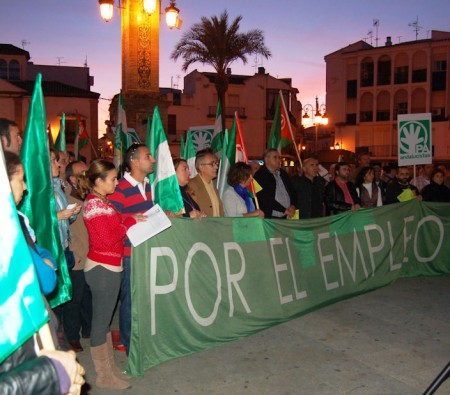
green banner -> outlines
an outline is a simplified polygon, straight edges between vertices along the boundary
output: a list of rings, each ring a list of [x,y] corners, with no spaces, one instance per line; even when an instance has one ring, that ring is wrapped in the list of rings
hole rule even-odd
[[[295,221],[248,218],[206,218],[202,220],[173,219],[171,228],[133,249],[132,262],[132,334],[128,368],[131,374],[139,376],[147,369],[170,359],[213,347],[254,333],[300,316],[325,306],[387,285],[399,278],[450,274],[450,204],[438,203],[422,203],[415,200],[374,209],[367,209],[314,220]]]

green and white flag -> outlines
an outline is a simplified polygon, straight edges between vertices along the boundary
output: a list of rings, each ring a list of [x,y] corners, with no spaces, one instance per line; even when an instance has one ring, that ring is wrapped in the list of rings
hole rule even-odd
[[[192,137],[192,133],[191,134],[188,130],[186,141],[184,145],[184,149],[181,157],[187,161],[189,167],[190,173],[190,178],[192,178],[196,176],[197,175],[197,171],[195,167],[195,163],[196,153]]]
[[[49,149],[46,128],[46,117],[44,99],[41,85],[42,75],[38,73],[31,101],[20,155],[22,160],[27,183],[27,190],[20,205],[20,210],[29,218],[31,226],[35,232],[38,244],[48,250],[57,262],[57,276],[58,284],[56,290],[48,296],[50,306],[54,307],[71,300],[72,286],[62,245],[60,239],[55,200],[51,178]]]
[[[214,153],[216,154],[220,152],[222,150],[223,146],[223,142],[222,121],[222,112],[220,100],[219,99],[216,113],[216,117],[214,127],[214,131],[212,136],[211,147]]]
[[[38,281],[35,272],[32,259],[18,220],[18,216],[10,188],[3,157],[3,151],[0,144],[0,187],[2,191],[0,195],[0,221],[2,225],[0,229],[0,317],[0,363],[4,361],[10,354],[16,350],[49,320],[45,308]]]
[[[220,198],[222,198],[224,192],[228,185],[227,182],[227,175],[231,165],[235,163],[236,159],[236,118],[234,118],[231,130],[228,138],[224,137],[224,143],[221,155],[221,159],[218,173],[217,182],[217,187],[219,194]],[[228,134],[226,132],[225,136]]]
[[[123,99],[122,92],[120,90],[118,104],[117,120],[117,124],[115,132],[115,146],[113,162],[117,170],[118,170],[123,161],[124,155],[129,146],[127,133],[128,131]]]
[[[62,113],[62,115],[60,123],[60,128],[58,136],[56,141],[54,145],[54,148],[60,151],[66,152],[66,145],[65,126],[65,113]]]
[[[151,185],[153,202],[158,203],[163,210],[169,210],[175,213],[184,212],[184,205],[176,175],[168,142],[164,131],[158,107],[155,108],[150,128],[150,118],[147,127],[147,131],[146,142],[151,154],[156,161],[153,173],[149,175]]]

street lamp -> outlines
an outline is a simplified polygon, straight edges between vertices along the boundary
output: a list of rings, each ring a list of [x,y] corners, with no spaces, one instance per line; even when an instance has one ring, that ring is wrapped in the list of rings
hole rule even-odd
[[[174,26],[179,29],[181,27],[182,21],[179,17],[179,9],[176,7],[175,0],[170,0],[170,5],[165,8],[166,18],[166,23],[171,30]],[[99,0],[100,12],[102,18],[107,22],[111,20],[113,16],[114,0]],[[143,0],[143,8],[146,13],[150,15],[156,10],[157,6],[157,2],[162,0]],[[119,4],[118,8],[122,8],[121,5],[121,0],[118,0]]]
[[[319,106],[317,95],[314,101],[316,101],[315,105],[315,109],[311,104],[306,104],[302,107],[305,113],[302,118],[302,126],[306,127],[311,125],[311,122],[315,127],[315,142],[314,149],[316,154],[318,150],[318,133],[320,125],[324,126],[328,125],[328,117],[326,113],[326,108],[324,104]],[[308,115],[308,107],[310,110],[311,116]]]

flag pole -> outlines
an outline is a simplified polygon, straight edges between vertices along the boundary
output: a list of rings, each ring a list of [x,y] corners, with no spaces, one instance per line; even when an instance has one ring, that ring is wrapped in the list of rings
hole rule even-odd
[[[295,138],[294,137],[289,119],[286,119],[286,121],[288,124],[288,125],[292,140],[294,144],[295,149],[300,166],[303,167],[301,158],[298,149]],[[283,91],[279,90],[279,93],[285,114],[288,114],[284,101],[283,97],[282,92]]]
[[[56,350],[55,346],[51,333],[49,323],[47,323],[39,329],[39,337],[41,344],[42,348],[40,349],[45,350]]]
[[[241,144],[242,144],[242,151],[244,155],[246,165],[247,163],[248,165],[248,159],[247,152],[244,139],[243,138],[240,122],[239,116],[237,111],[235,111],[235,115],[237,130]],[[251,190],[254,196],[256,208],[259,210],[259,203],[258,199],[256,195],[256,190],[254,185],[253,176],[250,184]]]

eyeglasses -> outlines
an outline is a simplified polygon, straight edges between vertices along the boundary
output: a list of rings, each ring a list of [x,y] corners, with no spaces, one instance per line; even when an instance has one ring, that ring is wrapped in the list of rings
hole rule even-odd
[[[202,165],[217,166],[219,166],[220,162],[218,161],[214,161],[212,162],[199,164]]]

